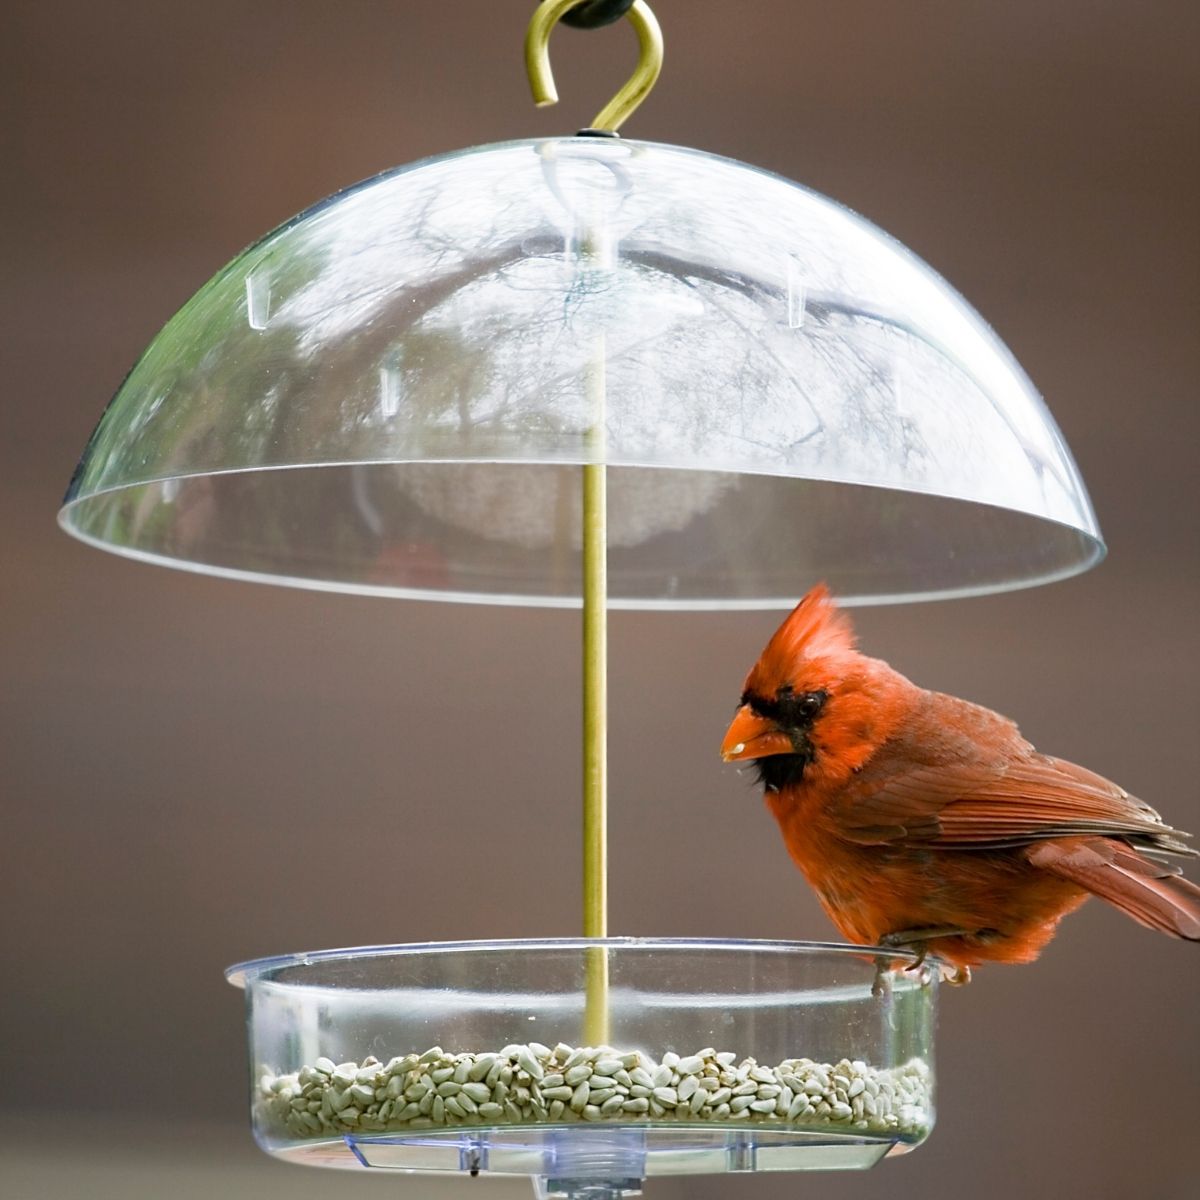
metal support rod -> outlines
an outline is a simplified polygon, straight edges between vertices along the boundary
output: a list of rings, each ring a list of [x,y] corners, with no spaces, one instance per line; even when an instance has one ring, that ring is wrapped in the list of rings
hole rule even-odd
[[[583,677],[583,936],[599,938],[607,937],[607,474],[605,464],[605,336],[599,333],[586,384],[592,423],[589,442],[593,460],[582,467]],[[586,1036],[591,1045],[604,1044],[608,1038],[608,954],[601,949],[587,953]]]
[[[598,332],[585,383],[591,422],[587,444],[588,456],[582,468],[583,741],[583,929],[585,938],[607,937],[607,520],[605,334]],[[663,47],[660,28],[645,0],[634,0],[626,15],[638,35],[639,58],[633,74],[593,122],[589,132],[613,133],[632,114],[654,85],[662,65]],[[543,0],[532,16],[525,39],[526,68],[534,100],[540,107],[558,102],[549,60],[549,37],[557,22],[582,0]],[[592,1045],[606,1044],[609,1036],[608,957],[605,947],[594,947],[586,952],[585,1036]],[[589,269],[610,270],[615,265],[611,234],[602,221],[584,229],[580,250]]]

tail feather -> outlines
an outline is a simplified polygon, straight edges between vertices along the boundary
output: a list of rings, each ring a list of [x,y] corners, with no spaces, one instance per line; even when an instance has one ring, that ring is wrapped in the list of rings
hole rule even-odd
[[[1143,857],[1126,842],[1102,837],[1074,837],[1045,841],[1030,847],[1026,853],[1027,860],[1036,867],[1068,880],[1112,904],[1141,924],[1179,938],[1200,941],[1200,887],[1181,876],[1177,867]]]

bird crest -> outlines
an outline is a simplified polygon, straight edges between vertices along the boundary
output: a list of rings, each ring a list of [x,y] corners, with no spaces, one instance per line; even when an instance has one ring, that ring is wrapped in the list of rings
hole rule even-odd
[[[822,583],[815,586],[805,595],[771,638],[760,659],[760,664],[770,676],[786,679],[800,660],[840,656],[855,653],[856,639],[850,619],[837,608],[826,585]]]

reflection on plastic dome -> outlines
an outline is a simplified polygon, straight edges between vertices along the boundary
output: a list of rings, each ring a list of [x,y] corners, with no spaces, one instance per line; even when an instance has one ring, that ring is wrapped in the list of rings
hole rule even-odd
[[[252,246],[201,290],[152,343],[105,414],[73,482],[63,524],[125,552],[291,582],[408,592],[395,546],[440,544],[446,561],[418,587],[494,598],[568,601],[578,581],[578,474],[554,466],[597,460],[651,471],[612,471],[610,545],[641,554],[615,564],[615,599],[635,603],[787,602],[819,572],[864,597],[971,591],[1081,570],[1102,552],[1094,519],[1072,459],[1038,395],[985,325],[949,287],[900,246],[836,204],[763,172],[694,151],[603,139],[568,139],[488,147],[403,168],[327,201]],[[861,485],[815,491],[801,480]]]

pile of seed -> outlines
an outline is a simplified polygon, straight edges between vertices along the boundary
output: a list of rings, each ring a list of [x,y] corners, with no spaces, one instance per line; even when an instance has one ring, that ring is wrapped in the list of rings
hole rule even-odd
[[[608,1047],[576,1048],[560,1043],[552,1049],[535,1042],[508,1046],[495,1053],[449,1053],[436,1046],[422,1054],[399,1056],[384,1064],[374,1057],[337,1064],[323,1057],[293,1073],[277,1075],[264,1067],[259,1082],[260,1102],[268,1119],[298,1137],[340,1135],[349,1132],[387,1132],[473,1125],[585,1121],[740,1122],[833,1127],[876,1134],[911,1136],[925,1132],[930,1123],[930,1070],[920,1059],[893,1069],[876,1069],[859,1060],[825,1064],[807,1058],[789,1059],[772,1068],[710,1047],[685,1057],[667,1051],[659,1064],[642,1052],[625,1053]]]

